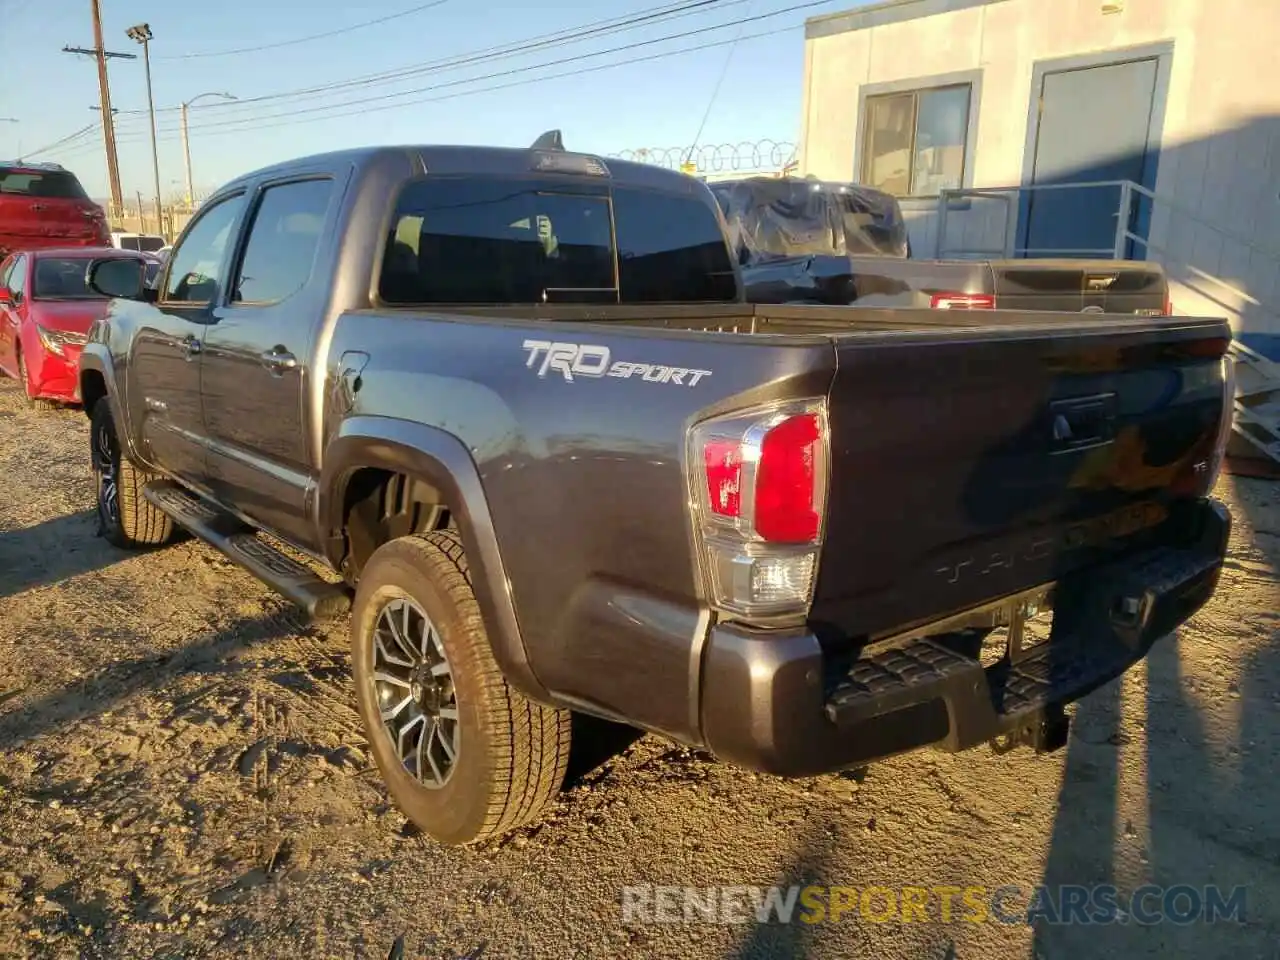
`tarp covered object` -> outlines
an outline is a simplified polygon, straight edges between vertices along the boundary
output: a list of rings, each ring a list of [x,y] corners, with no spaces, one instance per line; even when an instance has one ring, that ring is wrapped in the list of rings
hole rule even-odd
[[[903,258],[909,255],[907,230],[897,200],[884,192],[852,184],[821,181],[815,179],[755,177],[709,184],[724,213],[730,238],[741,264],[748,265],[780,257],[873,255]]]

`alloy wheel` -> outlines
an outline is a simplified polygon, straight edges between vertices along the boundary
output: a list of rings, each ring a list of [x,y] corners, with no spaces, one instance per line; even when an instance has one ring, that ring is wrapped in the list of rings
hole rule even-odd
[[[93,433],[92,446],[92,463],[97,482],[97,495],[100,510],[107,521],[114,525],[119,522],[119,505],[117,464],[119,455],[117,442],[110,421],[98,423]]]
[[[429,789],[443,788],[454,768],[459,754],[459,714],[453,677],[440,634],[425,612],[412,600],[402,597],[387,601],[374,622],[373,684],[383,726],[407,772]]]

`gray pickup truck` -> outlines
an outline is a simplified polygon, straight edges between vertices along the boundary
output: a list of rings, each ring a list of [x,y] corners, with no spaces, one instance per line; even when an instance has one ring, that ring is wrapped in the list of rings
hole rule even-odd
[[[349,614],[355,696],[374,758],[403,813],[443,843],[470,843],[535,821],[558,792],[566,769],[573,710],[628,723],[761,771],[800,777],[834,771],[921,746],[1056,749],[1067,736],[1066,704],[1122,672],[1212,595],[1224,555],[1230,516],[1210,495],[1224,451],[1229,330],[1221,320],[1040,313],[747,305],[719,210],[706,185],[673,172],[558,150],[427,146],[371,149],[312,157],[246,174],[207,199],[152,286],[133,261],[96,261],[89,282],[115,300],[82,353],[80,377],[102,528],[119,547],[160,546],[183,526],[319,617]]]

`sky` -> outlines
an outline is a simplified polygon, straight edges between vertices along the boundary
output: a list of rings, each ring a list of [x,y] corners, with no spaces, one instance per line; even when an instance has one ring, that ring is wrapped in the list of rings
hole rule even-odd
[[[399,143],[459,143],[525,146],[547,129],[560,128],[567,147],[606,155],[627,150],[766,140],[794,142],[799,134],[803,61],[803,24],[807,18],[858,6],[863,0],[570,0],[555,5],[507,0],[215,0],[102,0],[106,49],[140,56],[109,61],[111,97],[116,111],[122,186],[126,197],[154,192],[142,47],[125,35],[131,24],[149,23],[162,197],[169,200],[185,190],[178,104],[206,93],[231,93],[236,101],[203,96],[189,111],[193,182],[199,195],[250,169],[293,157],[352,146]],[[0,122],[0,156],[55,161],[73,170],[95,198],[108,194],[94,59],[62,52],[64,46],[93,47],[90,0],[0,0],[0,117],[18,122]],[[36,153],[80,131],[64,144]]]

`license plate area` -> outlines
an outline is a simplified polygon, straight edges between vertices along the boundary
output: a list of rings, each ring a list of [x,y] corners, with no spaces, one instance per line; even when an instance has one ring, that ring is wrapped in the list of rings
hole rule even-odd
[[[922,638],[932,638],[966,657],[978,659],[987,670],[1003,662],[1017,663],[1040,649],[1050,638],[1053,626],[1054,584],[1049,583],[1015,594],[1006,596],[970,609],[893,634],[871,638],[874,645],[900,646]]]
[[[1046,591],[1043,595],[1017,599],[995,613],[1000,622],[995,624],[983,640],[979,657],[984,668],[990,668],[1003,661],[1016,664],[1024,660],[1050,639],[1053,625],[1052,594]]]

